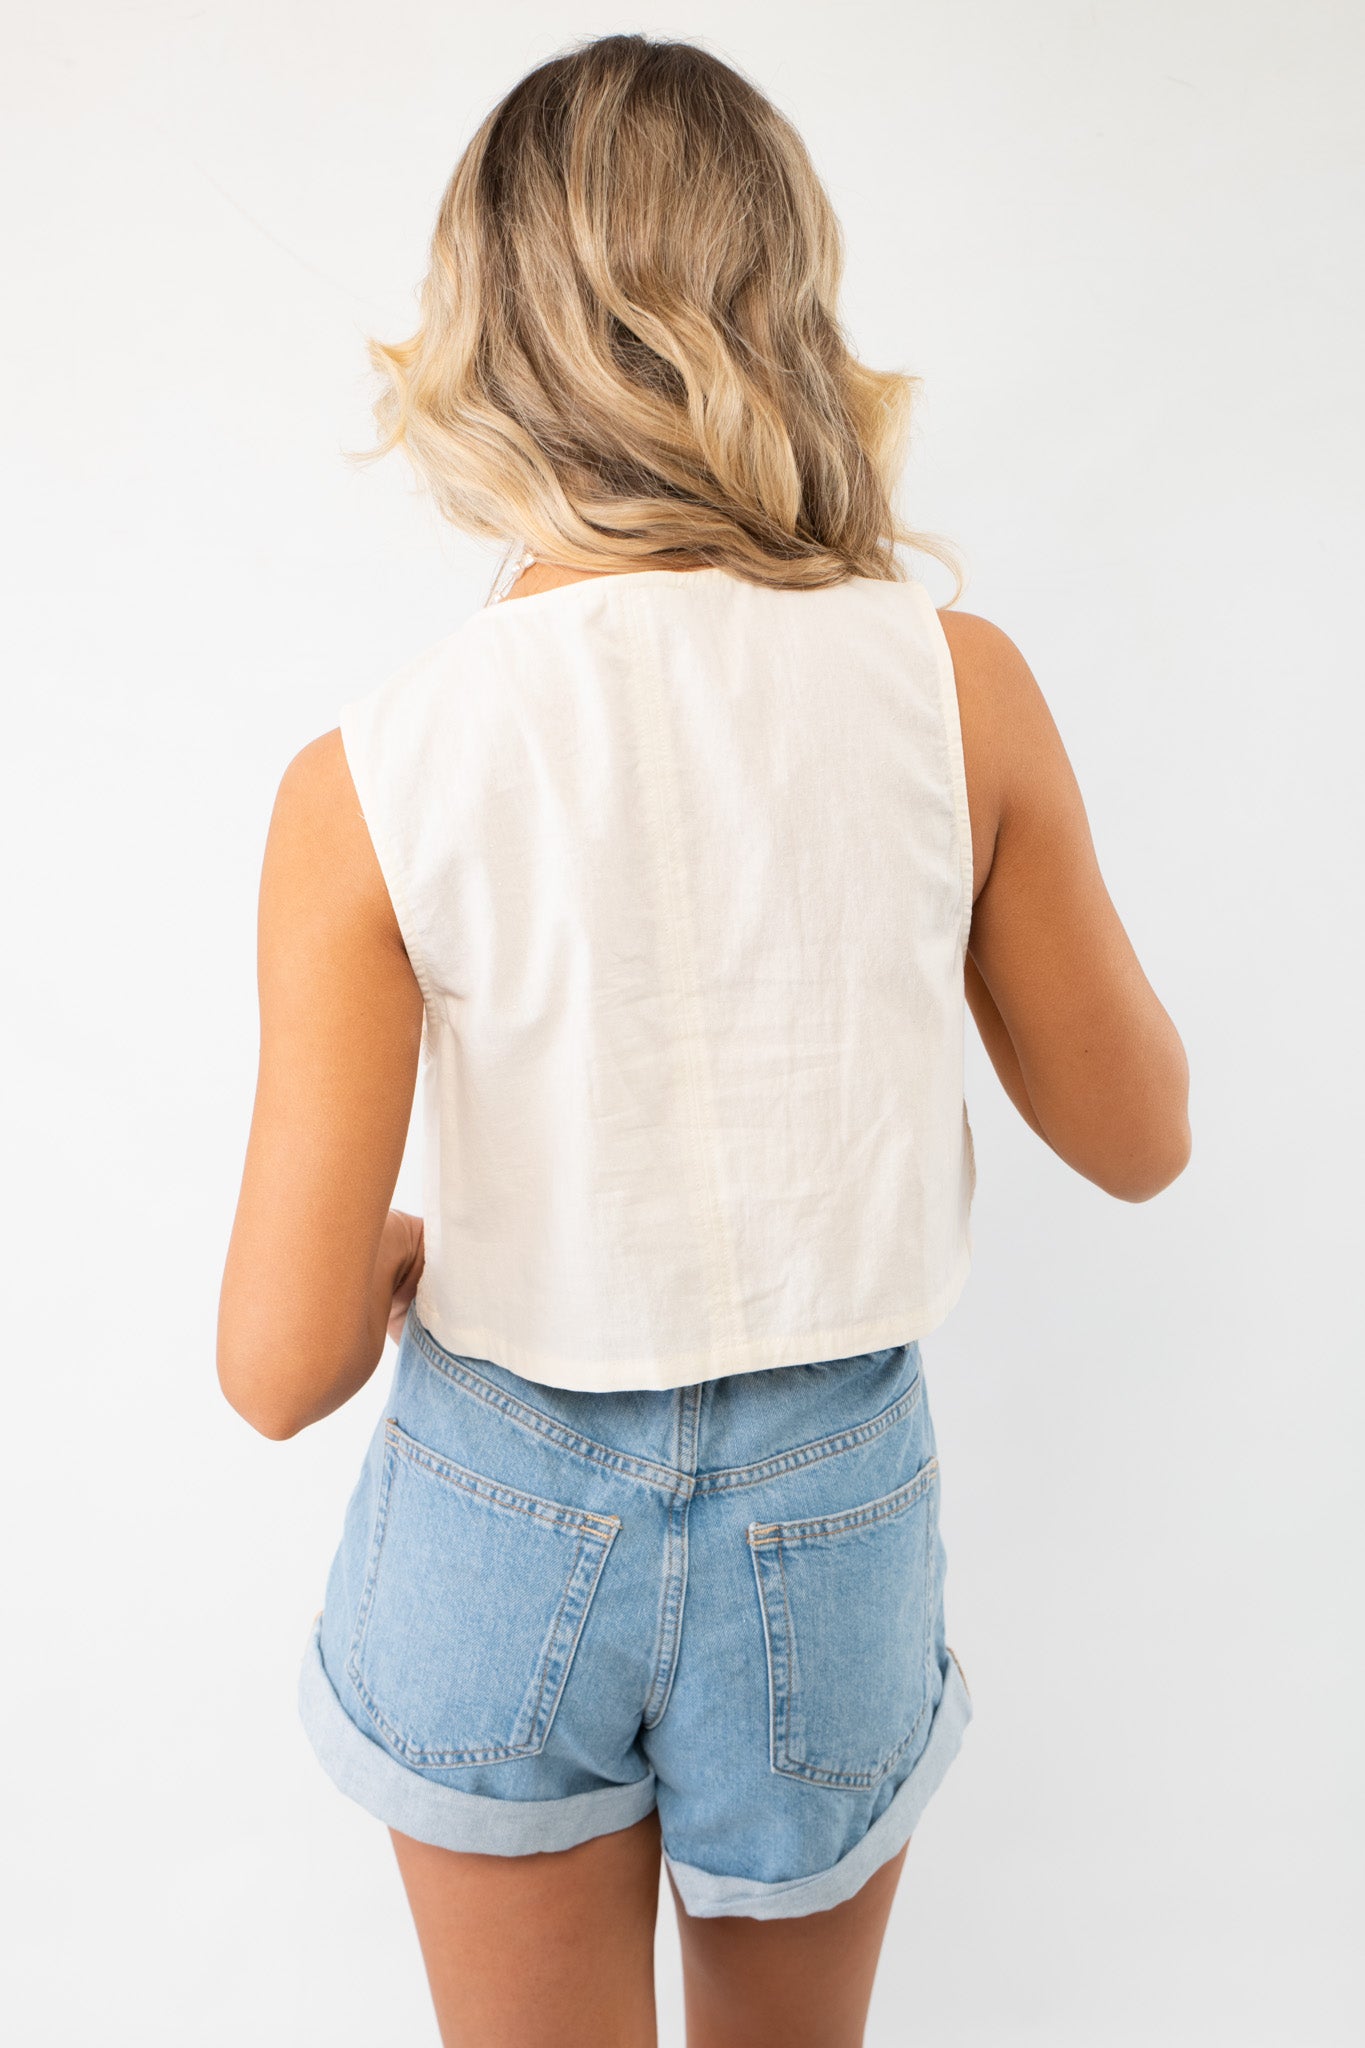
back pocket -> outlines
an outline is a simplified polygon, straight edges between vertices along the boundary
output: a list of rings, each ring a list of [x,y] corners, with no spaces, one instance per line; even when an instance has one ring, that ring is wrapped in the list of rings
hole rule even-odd
[[[348,1674],[379,1736],[407,1764],[452,1768],[534,1755],[546,1744],[588,1610],[620,1520],[549,1500],[477,1475],[413,1440],[390,1418],[387,1428],[370,1555],[347,1663]]]
[[[770,1702],[770,1759],[773,1770],[814,1782],[849,1787],[874,1787],[921,1736],[933,1698],[935,1557],[938,1484],[938,1458],[931,1458],[910,1481],[883,1497],[834,1515],[750,1526],[748,1531],[767,1643]]]

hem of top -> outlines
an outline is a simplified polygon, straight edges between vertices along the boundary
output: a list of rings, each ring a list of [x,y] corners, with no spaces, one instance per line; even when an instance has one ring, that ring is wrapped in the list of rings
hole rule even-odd
[[[406,1767],[362,1731],[346,1712],[322,1660],[321,1613],[315,1618],[299,1672],[297,1710],[314,1753],[335,1786],[370,1815],[417,1841],[454,1851],[518,1855],[565,1849],[597,1836],[625,1829],[649,1813],[657,1805],[654,1773],[637,1780],[552,1799],[510,1800],[475,1794],[428,1780]]]
[[[972,1267],[972,1243],[966,1231],[949,1280],[927,1306],[915,1311],[889,1313],[861,1324],[845,1324],[800,1340],[799,1347],[786,1338],[758,1338],[718,1356],[710,1349],[659,1362],[634,1366],[564,1360],[491,1331],[451,1319],[424,1294],[421,1279],[413,1303],[416,1315],[437,1343],[454,1357],[495,1363],[523,1378],[565,1390],[615,1392],[642,1390],[665,1391],[706,1380],[800,1364],[825,1362],[918,1341],[940,1325],[960,1298]]]
[[[720,1875],[666,1858],[686,1910],[691,1917],[740,1916],[767,1919],[794,1917],[827,1910],[851,1898],[885,1862],[903,1848],[958,1752],[973,1711],[970,1696],[955,1656],[950,1648],[942,1693],[923,1751],[891,1801],[861,1840],[831,1867],[797,1879],[769,1882]]]

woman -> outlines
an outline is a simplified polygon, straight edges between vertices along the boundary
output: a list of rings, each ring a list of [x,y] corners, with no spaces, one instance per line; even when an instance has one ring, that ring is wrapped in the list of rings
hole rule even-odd
[[[341,1788],[389,1825],[446,2043],[652,2043],[652,1956],[662,1849],[680,1920],[690,2048],[840,2048],[861,2040],[879,1949],[911,1830],[962,1741],[971,1695],[945,1635],[939,1473],[919,1340],[948,1314],[967,1276],[975,1166],[962,1088],[965,1003],[1017,1110],[1068,1165],[1123,1200],[1149,1199],[1190,1155],[1185,1055],[1106,894],[1065,750],[1021,655],[990,623],[934,606],[895,548],[935,543],[900,528],[890,508],[914,382],[857,363],[837,324],[841,234],[798,137],[744,78],[693,45],[611,35],[538,67],[488,117],[457,166],[438,217],[418,334],[372,354],[386,374],[382,449],[403,445],[452,522],[515,548],[511,589],[359,700],[287,767],[269,828],[260,905],[261,1074],[220,1308],[219,1375],[229,1402],[268,1437],[289,1438],[357,1393],[394,1337],[399,1357],[304,1656],[299,1703],[317,1754]],[[424,1217],[390,1210],[419,1070],[426,1118]]]

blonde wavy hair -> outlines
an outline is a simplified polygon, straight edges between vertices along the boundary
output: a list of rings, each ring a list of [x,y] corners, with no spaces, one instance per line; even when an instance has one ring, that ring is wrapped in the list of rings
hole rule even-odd
[[[354,458],[369,462],[401,445],[444,516],[464,531],[569,567],[596,570],[699,560],[763,585],[816,587],[858,576],[904,581],[898,544],[936,556],[964,586],[955,551],[937,537],[902,528],[892,504],[920,378],[868,368],[852,354],[836,313],[844,259],[842,230],[800,138],[788,120],[743,76],[696,44],[617,33],[581,43],[532,70],[488,115],[461,156],[441,200],[415,335],[393,345],[369,339],[369,358],[386,382],[374,408],[382,443]]]

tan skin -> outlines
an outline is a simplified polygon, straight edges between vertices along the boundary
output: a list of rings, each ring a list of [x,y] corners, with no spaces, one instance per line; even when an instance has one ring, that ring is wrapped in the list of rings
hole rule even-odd
[[[421,1221],[390,1207],[407,1136],[419,1058],[422,1003],[335,729],[306,746],[285,769],[269,826],[260,887],[258,965],[262,1049],[247,1155],[219,1304],[218,1375],[229,1402],[264,1435],[285,1439],[336,1410],[369,1381],[415,1290],[422,1263]],[[1066,1164],[1118,1199],[1143,1202],[1171,1183],[1190,1158],[1187,1063],[1178,1033],[1145,977],[1101,877],[1080,792],[1042,693],[1017,648],[987,620],[950,610],[939,613],[954,661],[963,735],[974,866],[974,905],[964,987],[976,1026],[1002,1084],[1024,1120]],[[661,1862],[657,1814],[564,1852],[514,1857],[449,1853],[391,1832],[424,1957],[445,2048],[651,2048],[655,2041],[653,1961]],[[683,1961],[689,2048],[858,2048],[905,1849],[838,1908],[792,1920],[690,1919],[674,1889]],[[598,574],[538,562],[522,573],[505,602]]]

